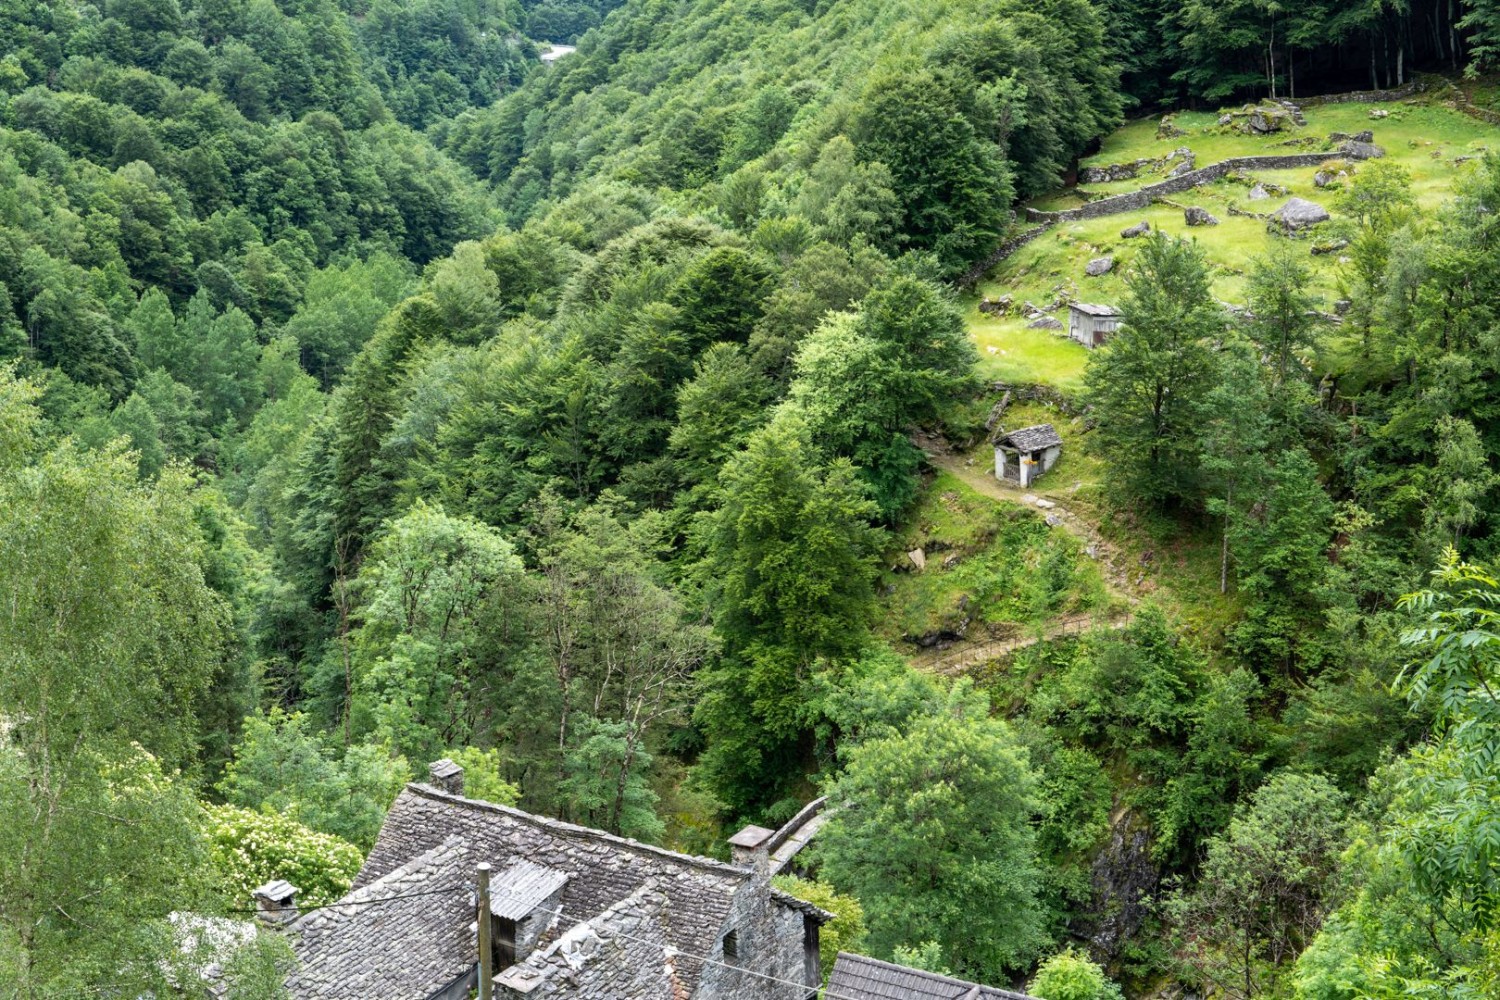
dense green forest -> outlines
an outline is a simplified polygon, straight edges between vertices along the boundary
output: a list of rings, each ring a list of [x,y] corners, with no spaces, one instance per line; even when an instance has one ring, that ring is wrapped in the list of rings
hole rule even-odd
[[[0,0],[0,995],[20,997],[187,995],[183,913],[243,915],[249,886],[287,877],[315,904],[345,892],[397,791],[443,755],[464,765],[469,794],[687,851],[717,855],[738,823],[777,825],[822,792],[840,804],[794,888],[841,915],[839,946],[1062,1000],[1184,995],[1342,1000],[1500,996],[1500,585],[1489,567],[1500,561],[1500,228],[1500,156],[1477,158],[1435,211],[1419,210],[1408,170],[1381,160],[1360,166],[1333,201],[1346,315],[1334,325],[1310,290],[1306,244],[1277,238],[1239,264],[1248,311],[1238,320],[1215,300],[1202,247],[1158,232],[1144,241],[1125,281],[1124,325],[1065,404],[1102,479],[1086,496],[1106,531],[1161,551],[1205,553],[1218,587],[1142,599],[1117,626],[1030,643],[958,679],[917,666],[904,624],[921,594],[899,565],[912,538],[954,533],[963,502],[932,467],[934,449],[982,443],[996,392],[981,377],[958,280],[1016,230],[1017,205],[1055,190],[1127,115],[1467,75],[1482,99],[1500,46],[1500,6],[1479,0],[1357,4],[1122,0]],[[1039,517],[998,515],[975,529],[963,594],[1029,625],[1105,591]],[[282,997],[286,949],[267,933],[228,965],[237,998]],[[575,41],[578,51],[543,66],[539,47]]]

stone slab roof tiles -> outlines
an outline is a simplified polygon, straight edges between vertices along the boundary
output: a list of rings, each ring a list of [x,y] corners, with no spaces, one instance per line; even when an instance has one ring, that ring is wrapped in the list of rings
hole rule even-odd
[[[1070,304],[1069,308],[1087,315],[1106,318],[1119,316],[1121,311],[1115,306],[1075,302]]]
[[[1061,445],[1062,439],[1051,423],[1037,425],[1009,432],[997,439],[997,444],[1008,445],[1021,452],[1031,452]]]
[[[863,956],[840,952],[829,980],[825,995],[830,1000],[1035,1000],[1024,994],[972,983]]]
[[[651,934],[673,951],[672,978],[687,995],[695,992],[704,964],[694,956],[712,955],[738,890],[756,875],[748,868],[681,854],[595,830],[448,793],[426,784],[412,783],[397,797],[349,896],[331,908],[309,912],[290,925],[302,968],[288,983],[296,1000],[350,1000],[372,996],[388,1000],[422,1000],[472,967],[477,949],[473,934],[474,874],[478,862],[490,862],[499,874],[491,880],[496,899],[508,898],[513,876],[518,899],[530,899],[550,885],[546,899],[559,889],[561,917],[547,939],[558,944],[573,928],[644,894],[662,905],[651,904]],[[832,915],[773,888],[772,903],[826,922]],[[416,892],[421,897],[364,906],[346,904]],[[658,955],[656,969],[666,967]]]
[[[436,989],[467,973],[478,951],[474,933],[472,855],[463,837],[451,836],[416,854],[406,863],[351,891],[337,904],[305,913],[288,927],[300,966],[286,983],[291,995],[299,1000],[349,1000],[356,997],[378,997],[393,1000],[426,1000]]]

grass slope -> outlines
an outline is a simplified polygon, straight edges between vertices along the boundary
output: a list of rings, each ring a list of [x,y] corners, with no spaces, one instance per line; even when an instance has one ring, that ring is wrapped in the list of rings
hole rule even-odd
[[[1055,332],[1030,330],[1019,315],[996,320],[977,311],[980,296],[1010,294],[1018,304],[1028,300],[1046,308],[1062,291],[1084,301],[1115,303],[1124,295],[1124,275],[1136,250],[1130,241],[1119,238],[1119,231],[1143,219],[1171,234],[1189,233],[1203,245],[1213,267],[1213,292],[1225,302],[1242,302],[1249,258],[1264,252],[1274,238],[1258,219],[1229,216],[1229,204],[1265,215],[1295,195],[1330,207],[1338,192],[1314,186],[1314,169],[1257,172],[1253,179],[1286,187],[1288,196],[1249,202],[1247,183],[1229,179],[1176,196],[1174,202],[1204,206],[1221,220],[1220,226],[1187,229],[1180,209],[1159,204],[1143,211],[1059,225],[1002,262],[979,288],[969,305],[969,322],[979,348],[983,374],[999,380],[1043,383],[1071,393],[1079,390],[1087,352]],[[1465,159],[1500,145],[1500,131],[1434,101],[1379,104],[1348,104],[1306,108],[1307,127],[1269,136],[1248,136],[1217,124],[1218,112],[1182,113],[1175,119],[1186,135],[1158,140],[1156,119],[1128,124],[1105,139],[1098,154],[1082,162],[1086,166],[1159,158],[1181,146],[1194,150],[1199,167],[1233,156],[1266,155],[1332,148],[1322,140],[1331,132],[1355,133],[1369,128],[1390,157],[1412,173],[1414,194],[1422,208],[1435,208],[1451,195],[1457,182],[1471,167]],[[1310,256],[1315,277],[1313,291],[1328,309],[1338,297],[1340,265],[1336,255]],[[1032,202],[1036,208],[1071,208],[1083,202],[1074,189],[1064,189]],[[1088,191],[1106,194],[1135,189],[1162,178],[1148,173],[1133,181],[1087,186]],[[1091,258],[1114,255],[1115,271],[1100,278],[1085,277],[1084,267]],[[1285,146],[1286,140],[1308,137],[1319,140],[1315,146]],[[1387,111],[1389,117],[1372,119],[1375,110]]]

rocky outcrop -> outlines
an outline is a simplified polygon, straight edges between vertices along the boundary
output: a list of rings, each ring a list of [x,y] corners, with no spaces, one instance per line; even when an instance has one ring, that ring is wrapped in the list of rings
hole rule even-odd
[[[1299,198],[1292,198],[1281,208],[1272,214],[1269,227],[1287,233],[1296,233],[1329,220],[1330,214],[1322,205]]]
[[[1063,324],[1058,320],[1050,316],[1042,315],[1027,324],[1027,328],[1033,329],[1060,330],[1064,329]]]
[[[1009,314],[1013,305],[1013,299],[1011,295],[1005,294],[996,299],[983,298],[979,304],[978,308],[981,313],[997,316],[1004,316]]]
[[[1090,277],[1101,277],[1111,272],[1114,267],[1114,259],[1111,255],[1090,260],[1085,267],[1085,274]]]
[[[1126,239],[1137,238],[1147,235],[1152,230],[1149,221],[1143,220],[1142,221],[1121,231],[1120,236]]]
[[[1356,140],[1351,140],[1340,145],[1338,150],[1340,154],[1350,159],[1363,160],[1379,158],[1385,156],[1384,148],[1373,143]]]
[[[1188,206],[1184,211],[1184,219],[1187,226],[1193,227],[1218,225],[1220,220],[1205,209],[1198,206]]]

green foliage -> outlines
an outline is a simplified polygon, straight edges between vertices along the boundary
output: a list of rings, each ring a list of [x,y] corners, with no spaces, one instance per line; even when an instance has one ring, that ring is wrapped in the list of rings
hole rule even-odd
[[[226,805],[207,806],[207,839],[213,864],[238,907],[252,907],[251,890],[273,879],[284,879],[299,888],[298,903],[313,906],[335,901],[347,892],[364,859],[357,847],[335,836],[316,832],[283,815]]]
[[[558,785],[558,794],[571,805],[570,810],[581,822],[619,834],[647,841],[659,840],[665,826],[656,813],[658,797],[648,784],[649,772],[653,757],[638,745],[638,737],[632,739],[630,723],[585,717],[573,730],[571,747],[564,754],[565,777]]]
[[[0,540],[7,555],[0,577],[0,715],[27,723],[12,727],[0,765],[7,777],[0,784],[0,889],[9,901],[0,919],[13,958],[13,986],[27,993],[93,982],[148,981],[155,947],[151,936],[168,910],[205,898],[191,786],[174,774],[196,751],[194,711],[220,659],[228,619],[222,602],[204,581],[204,550],[186,477],[171,471],[150,484],[139,483],[133,457],[117,449],[88,453],[68,442],[41,451],[30,431],[38,425],[33,386],[0,373]]]
[[[809,677],[819,662],[850,657],[859,650],[875,608],[872,577],[881,534],[868,525],[876,510],[846,460],[824,464],[811,445],[806,427],[797,416],[785,413],[752,436],[745,450],[731,458],[720,477],[721,504],[705,523],[703,579],[716,609],[716,629],[725,641],[723,664],[703,673],[695,717],[713,740],[703,764],[720,795],[735,809],[777,798],[773,790],[790,775],[772,762],[787,761],[796,738],[817,720],[817,705],[808,703]]]
[[[1119,986],[1107,978],[1103,969],[1086,955],[1069,948],[1050,957],[1043,962],[1027,986],[1027,992],[1041,1000],[1123,1000]]]
[[[410,759],[434,760],[455,736],[467,740],[476,728],[478,714],[490,700],[483,666],[492,648],[485,632],[501,613],[507,587],[519,578],[522,566],[509,543],[494,529],[419,501],[411,511],[392,522],[374,545],[352,586],[359,599],[359,625],[350,638],[349,714],[353,728],[390,745]]]
[[[1323,776],[1280,772],[1258,789],[1224,834],[1210,841],[1196,886],[1174,900],[1174,910],[1190,943],[1191,960],[1205,980],[1227,995],[1246,998],[1275,993],[1288,968],[1317,931],[1328,910],[1338,857],[1343,847],[1346,803],[1342,794]]]
[[[828,453],[849,458],[859,467],[886,519],[893,520],[915,496],[915,470],[921,458],[907,436],[916,426],[932,423],[971,387],[975,354],[957,310],[931,284],[904,276],[871,291],[859,313],[831,316],[803,342],[796,356],[790,399]]]
[[[939,712],[914,718],[904,731],[870,738],[844,751],[844,769],[828,786],[829,797],[838,809],[821,833],[817,847],[824,877],[838,889],[854,894],[867,909],[871,944],[877,954],[891,955],[899,944],[933,939],[955,972],[987,982],[1001,978],[1004,969],[1027,963],[1045,942],[1044,918],[1036,898],[1039,880],[1033,833],[1027,819],[1036,812],[1035,785],[1025,754],[1003,722],[989,718],[987,700],[960,685]]]
[[[520,792],[516,785],[504,780],[502,756],[499,750],[494,748],[486,750],[470,746],[448,751],[446,756],[464,769],[464,796],[504,805],[516,805],[519,800]]]
[[[302,713],[286,713],[274,706],[268,713],[247,717],[233,757],[216,789],[228,803],[251,810],[273,812],[319,832],[334,836],[367,850],[372,847],[386,811],[411,774],[405,758],[391,756],[383,747],[354,743],[337,756],[322,734],[312,732],[310,719]]]
[[[819,928],[819,951],[825,985],[840,952],[861,953],[866,935],[863,907],[857,898],[839,893],[826,883],[787,875],[778,875],[773,878],[773,885],[792,896],[814,905],[834,915],[833,919]]]
[[[1156,233],[1147,240],[1127,281],[1129,293],[1122,307],[1123,325],[1103,349],[1092,354],[1085,377],[1087,398],[1098,414],[1098,447],[1120,459],[1110,464],[1111,481],[1130,496],[1161,505],[1194,497],[1197,435],[1207,396],[1217,377],[1211,342],[1225,326],[1220,311],[1210,295],[1203,252],[1192,242]]]

